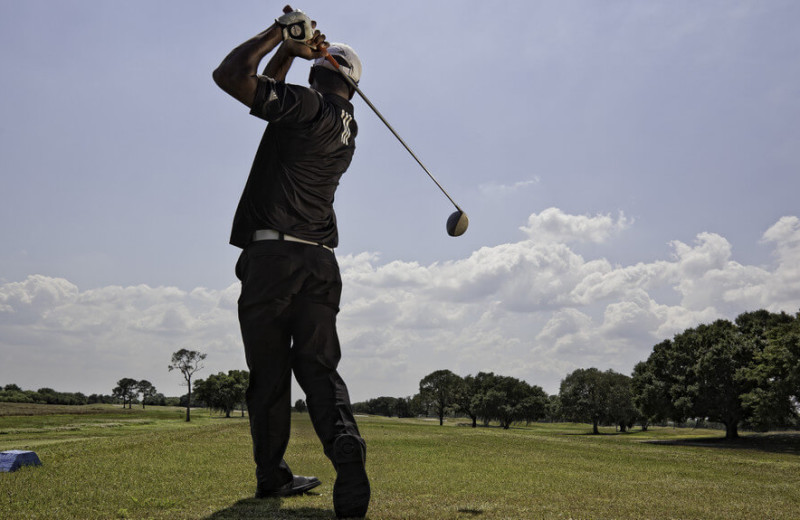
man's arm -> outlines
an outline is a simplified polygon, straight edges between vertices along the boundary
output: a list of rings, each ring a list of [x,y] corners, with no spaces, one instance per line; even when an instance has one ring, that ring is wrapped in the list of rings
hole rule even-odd
[[[220,88],[250,108],[254,98],[257,86],[257,68],[263,57],[274,49],[282,40],[282,28],[276,24],[274,24],[266,30],[240,45],[230,52],[213,73],[213,79]]]
[[[276,23],[261,33],[240,45],[227,56],[213,73],[214,80],[220,88],[250,108],[257,90],[257,68],[263,57],[274,49],[283,40],[282,27]],[[316,31],[307,44],[292,40],[286,40],[269,62],[263,74],[277,81],[283,81],[295,57],[301,57],[305,59],[314,59],[323,55],[321,49],[326,48],[325,36]],[[286,5],[284,12],[291,12],[292,8]],[[316,27],[316,22],[312,22],[312,27]]]
[[[294,60],[294,56],[289,53],[289,46],[282,44],[268,62],[262,74],[277,81],[285,81],[286,76]]]

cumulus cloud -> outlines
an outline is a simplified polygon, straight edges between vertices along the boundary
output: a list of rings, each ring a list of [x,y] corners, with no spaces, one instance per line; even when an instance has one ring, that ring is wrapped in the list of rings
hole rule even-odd
[[[340,368],[356,399],[415,393],[419,378],[436,369],[448,368],[464,375],[484,370],[520,377],[555,393],[561,378],[575,368],[594,366],[629,372],[635,363],[645,358],[654,344],[694,325],[760,308],[796,312],[800,307],[800,218],[784,217],[764,233],[762,240],[773,247],[775,262],[770,266],[743,265],[735,260],[732,245],[722,236],[701,231],[693,243],[671,242],[671,256],[646,263],[615,266],[603,258],[585,258],[570,248],[571,241],[606,242],[632,225],[625,217],[569,215],[553,208],[531,216],[525,229],[533,239],[479,249],[463,259],[426,265],[399,261],[383,262],[377,254],[367,253],[339,257],[345,287],[338,324],[345,357]],[[32,275],[23,281],[0,285],[0,384],[38,379],[40,385],[108,392],[120,377],[146,378],[178,393],[176,378],[165,370],[170,354],[182,346],[209,352],[207,373],[244,367],[236,316],[237,283],[221,290],[198,288],[189,292],[169,287],[108,287],[83,291],[66,280]]]
[[[533,239],[539,241],[562,242],[584,242],[603,243],[613,236],[629,227],[632,223],[621,211],[615,221],[609,214],[592,216],[582,215],[569,215],[557,208],[550,207],[538,214],[531,214],[528,220],[528,225],[520,228]]]
[[[791,299],[795,297],[800,286],[800,237],[800,218],[793,216],[787,216],[782,218],[765,232],[762,239],[765,243],[774,244],[774,254],[777,261],[777,267],[774,272],[774,276],[769,279],[770,285],[770,293],[781,299]]]
[[[173,287],[150,287],[143,285],[131,287],[112,286],[83,291],[65,279],[34,275],[21,282],[3,284],[0,291],[0,385],[14,382],[26,388],[46,386],[64,390],[110,393],[117,380],[126,377],[151,380],[157,387],[173,389],[172,394],[178,394],[178,381],[166,369],[172,352],[184,348],[216,352],[209,360],[209,369],[215,371],[242,368],[243,360],[239,343],[235,306],[238,290],[235,285],[219,291],[203,289],[186,292]]]

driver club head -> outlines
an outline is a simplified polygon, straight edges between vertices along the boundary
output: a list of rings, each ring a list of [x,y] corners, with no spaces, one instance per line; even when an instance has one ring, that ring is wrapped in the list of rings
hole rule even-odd
[[[457,210],[449,216],[446,226],[448,235],[455,237],[461,236],[467,229],[469,222],[467,214],[460,210]]]

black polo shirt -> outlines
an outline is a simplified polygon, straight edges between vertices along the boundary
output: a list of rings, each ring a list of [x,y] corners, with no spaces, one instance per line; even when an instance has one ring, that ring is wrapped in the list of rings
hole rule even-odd
[[[254,231],[260,229],[270,229],[331,247],[338,246],[338,233],[333,205],[335,192],[341,176],[349,166],[354,152],[357,127],[351,103],[342,97],[330,94],[323,95],[310,88],[275,81],[265,76],[259,76],[257,90],[250,114],[269,121],[257,152],[234,218],[230,241],[232,245],[243,248],[250,242]]]

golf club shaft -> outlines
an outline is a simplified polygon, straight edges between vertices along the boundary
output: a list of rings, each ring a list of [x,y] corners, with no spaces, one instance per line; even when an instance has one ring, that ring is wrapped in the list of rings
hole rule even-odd
[[[392,133],[411,155],[431,179],[450,201],[458,211],[463,211],[416,155],[395,130],[382,115],[379,110],[375,107],[363,92],[359,88],[355,82],[340,68],[339,63],[326,51],[328,50],[323,48],[324,56],[340,73],[345,80],[360,96]]]

